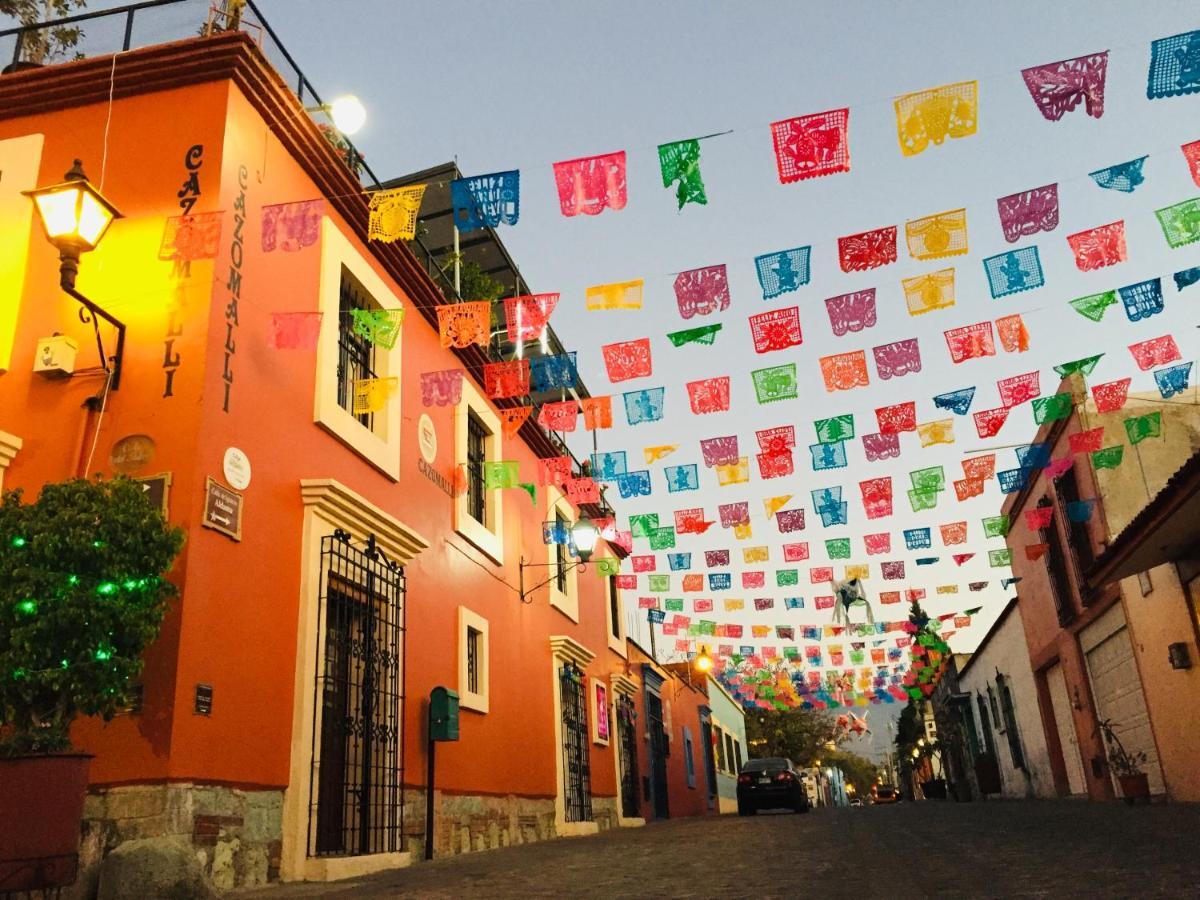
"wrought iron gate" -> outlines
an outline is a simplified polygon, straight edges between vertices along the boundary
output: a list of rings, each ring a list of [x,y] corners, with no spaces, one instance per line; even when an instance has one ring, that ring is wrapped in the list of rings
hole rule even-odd
[[[651,774],[651,794],[654,816],[661,819],[670,818],[669,807],[666,757],[669,751],[668,737],[664,729],[663,708],[661,697],[647,690],[645,699],[649,737],[649,751]]]
[[[567,822],[588,821],[592,819],[586,709],[586,698],[583,673],[574,663],[566,662],[560,670],[560,689],[562,728],[565,816]]]
[[[353,546],[347,533],[340,530],[322,539],[321,588],[318,613],[308,851],[310,856],[355,855],[401,851],[403,830],[403,748],[405,576],[402,568],[384,557],[371,535],[364,548]]]
[[[621,815],[627,818],[636,818],[640,816],[638,748],[636,720],[637,716],[635,704],[632,699],[624,695],[618,695],[616,702],[616,713],[618,748],[621,777]]]

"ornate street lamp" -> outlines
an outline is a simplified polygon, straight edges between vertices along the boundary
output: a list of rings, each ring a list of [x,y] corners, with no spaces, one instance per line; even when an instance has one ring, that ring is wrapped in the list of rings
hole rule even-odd
[[[110,377],[109,389],[115,390],[119,385],[125,338],[125,325],[80,293],[75,286],[82,253],[96,249],[112,222],[123,215],[90,182],[83,170],[81,160],[75,160],[63,183],[24,192],[33,202],[48,240],[60,253],[60,287],[84,307],[79,314],[81,322],[93,324],[102,365]],[[103,318],[117,330],[117,347],[110,370],[95,317]]]
[[[575,568],[582,568],[592,558],[599,536],[599,530],[591,520],[585,517],[581,519],[570,529],[571,539],[579,559],[562,569],[564,573]],[[526,589],[524,582],[524,573],[527,568],[542,568],[557,567],[558,563],[528,563],[522,558],[519,562],[519,593],[522,601],[527,602],[526,597],[535,590],[547,584],[559,576],[557,572],[549,578]]]

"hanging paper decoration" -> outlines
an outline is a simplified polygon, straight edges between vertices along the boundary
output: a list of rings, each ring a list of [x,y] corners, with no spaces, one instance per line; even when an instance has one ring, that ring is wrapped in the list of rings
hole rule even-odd
[[[696,315],[707,315],[719,310],[726,310],[731,302],[725,264],[721,264],[682,272],[677,275],[674,284],[674,289],[680,314],[685,319],[689,319]]]
[[[612,427],[612,408],[610,396],[589,398],[581,398],[580,402],[582,409],[584,425],[586,430],[606,429]]]
[[[663,416],[665,387],[659,387],[624,393],[623,395],[627,421],[630,426],[661,420]]]
[[[809,559],[809,547],[807,542],[783,544],[784,561],[789,562],[797,562]],[[792,528],[791,531],[802,530],[803,526],[803,510],[790,510],[786,513],[800,513],[800,519],[801,523],[799,528]],[[776,515],[778,519],[782,513]]]
[[[746,483],[749,479],[749,465],[747,457],[743,457],[734,463],[715,466],[719,486],[727,486],[733,484]]]
[[[658,445],[656,446],[644,448],[643,452],[646,464],[649,465],[668,456],[673,452],[678,449],[678,445]]]
[[[918,339],[912,338],[874,347],[873,352],[879,377],[884,380],[921,371],[921,360]]]
[[[1158,370],[1153,373],[1161,395],[1164,399],[1168,399],[1188,389],[1191,370],[1193,363],[1188,362],[1165,369]]]
[[[844,108],[779,121],[771,124],[771,128],[780,182],[786,184],[803,179],[850,171],[850,154],[848,144],[848,109]]]
[[[1151,58],[1147,88],[1147,98],[1154,99],[1200,92],[1200,31],[1193,31],[1151,41]]]
[[[398,376],[379,378],[359,379],[353,380],[352,411],[355,416],[377,412],[383,409],[391,395],[398,389],[399,383]]]
[[[960,522],[944,524],[940,526],[941,537],[944,545],[949,546],[962,544],[966,542],[968,523],[964,521]]]
[[[1048,397],[1033,399],[1032,404],[1033,414],[1035,423],[1041,424],[1067,418],[1073,410],[1073,398],[1069,392],[1053,395]]]
[[[1140,370],[1146,371],[1156,366],[1164,365],[1182,359],[1181,354],[1172,335],[1164,335],[1156,338],[1130,345],[1129,348]]]
[[[1046,506],[1041,506],[1031,509],[1025,511],[1025,516],[1027,527],[1032,531],[1039,531],[1050,527],[1054,510],[1053,504]]]
[[[537,340],[541,338],[550,316],[558,303],[560,295],[556,293],[546,293],[505,298],[504,302],[506,326],[508,340],[513,342]]]
[[[515,437],[533,411],[532,407],[518,406],[499,410],[504,438],[511,439]]]
[[[903,403],[875,409],[880,434],[895,434],[916,430],[916,406],[915,401]]]
[[[1176,272],[1173,275],[1177,291],[1182,291],[1184,288],[1200,282],[1200,267],[1194,267]]]
[[[1009,243],[1014,243],[1024,236],[1029,236],[1043,231],[1050,232],[1059,225],[1059,207],[1057,183],[1002,197],[997,200],[999,215],[1005,238]]]
[[[706,566],[710,568],[722,566],[728,566],[730,563],[730,555],[729,550],[719,550],[705,551],[705,556]]]
[[[770,518],[792,498],[791,494],[767,498],[763,498],[764,511],[767,518]]]
[[[1200,140],[1181,145],[1181,150],[1187,163],[1192,178],[1196,185],[1200,187]]]
[[[1070,522],[1077,523],[1084,523],[1090,521],[1096,501],[1094,497],[1088,499],[1069,502],[1067,505],[1067,515]]]
[[[986,258],[983,263],[989,282],[989,288],[993,299],[1036,288],[1045,284],[1037,246],[1033,245]]]
[[[656,556],[652,555],[635,555],[631,557],[633,570],[635,573],[652,572],[657,568]]]
[[[491,336],[491,304],[487,301],[440,305],[437,308],[440,342],[442,347],[466,348],[472,344],[488,347]]]
[[[668,333],[667,337],[675,347],[679,347],[689,343],[712,345],[715,341],[716,334],[724,327],[720,324],[714,324]]]
[[[1161,436],[1161,412],[1157,411],[1143,416],[1132,417],[1124,420],[1124,425],[1130,445],[1135,445],[1148,438],[1155,438]]]
[[[803,344],[798,307],[791,307],[749,316],[750,328],[755,350],[759,354],[786,349]]]
[[[268,338],[268,345],[271,349],[282,350],[312,350],[316,348],[320,332],[322,312],[283,312],[285,313],[271,313]]]
[[[894,102],[900,148],[903,156],[912,156],[923,152],[930,142],[940,146],[946,138],[958,139],[975,133],[977,125],[977,81],[968,81],[899,96]]]
[[[1124,220],[1118,221],[1067,236],[1067,241],[1074,254],[1077,268],[1082,271],[1088,271],[1123,262],[1127,258],[1125,237]]]
[[[400,240],[410,241],[415,238],[418,217],[426,185],[411,185],[372,193],[369,205],[368,239],[388,243]]]
[[[364,338],[373,344],[388,349],[393,349],[398,338],[405,315],[404,307],[393,309],[350,309],[349,313],[352,320],[352,329],[354,334]]]
[[[1119,410],[1125,405],[1131,381],[1130,377],[1115,381],[1093,386],[1091,390],[1098,412],[1105,413]],[[1153,366],[1153,362],[1148,366],[1143,368],[1149,368]]]
[[[1001,537],[1007,536],[1009,530],[1010,520],[1009,516],[1005,515],[985,518],[981,520],[986,538]]]
[[[450,192],[455,226],[461,234],[486,227],[495,228],[502,224],[515,225],[519,217],[519,171],[514,170],[456,179],[450,182]]]
[[[906,222],[906,241],[910,255],[917,259],[933,259],[968,253],[969,248],[966,221],[966,213],[965,208],[940,213]]]
[[[669,493],[684,491],[699,490],[699,483],[698,466],[694,464],[682,465],[665,467],[664,473]]]
[[[319,199],[263,206],[262,211],[261,249],[266,254],[278,248],[286,252],[296,252],[316,243],[320,235],[320,225],[325,206],[324,201]]]
[[[955,306],[955,290],[954,269],[950,268],[917,277],[902,279],[902,286],[905,294],[909,315],[914,316],[931,311]]]
[[[805,511],[802,509],[778,510],[775,515],[779,532],[785,534],[803,530],[805,526]],[[785,561],[799,561],[807,558],[807,544],[784,545]],[[799,548],[804,548],[802,552]]]
[[[988,559],[990,567],[1000,567],[1011,566],[1012,558],[1012,551],[1009,549],[997,549],[988,551]]]
[[[1088,173],[1099,187],[1106,189],[1129,193],[1133,192],[1136,188],[1144,182],[1143,168],[1147,155],[1139,158],[1111,166]]]
[[[676,195],[679,209],[689,202],[703,205],[707,204],[707,197],[699,166],[700,162],[700,145],[698,140],[692,139],[659,145],[658,149],[661,173],[664,189],[676,184]]]
[[[864,535],[864,543],[867,555],[877,555],[891,552],[891,537],[889,533],[874,534]]]
[[[730,402],[730,379],[727,375],[687,383],[686,387],[692,412],[698,415],[711,413],[728,411]]]
[[[642,309],[644,279],[635,279],[629,281],[591,286],[585,289],[585,301],[587,310],[607,310]]]
[[[756,435],[760,448],[764,454],[777,454],[789,451],[796,446],[795,426],[787,425],[767,429],[757,430]]]
[[[827,554],[830,559],[849,559],[851,550],[850,538],[838,538],[825,540]],[[832,568],[829,571],[829,578],[824,580],[832,581],[833,575]]]
[[[844,525],[848,523],[848,502],[841,500],[842,488],[838,487],[821,489],[811,491],[812,500],[815,511],[820,515],[824,526],[829,527],[833,525]]]
[[[761,478],[768,479],[791,476],[794,472],[794,459],[789,449],[773,453],[760,453],[756,455]]]
[[[897,262],[897,226],[890,226],[838,238],[839,262],[843,272],[864,271]]]
[[[787,250],[769,253],[755,257],[755,266],[764,301],[785,293],[794,291],[810,281],[810,262],[811,246],[806,246]],[[683,309],[681,302],[681,314]]]
[[[778,366],[755,370],[751,372],[758,403],[762,404],[787,399],[795,399],[798,395],[797,368],[795,362]],[[863,367],[863,376],[865,379],[865,359],[860,351],[860,360]],[[821,365],[824,371],[824,360]]]
[[[1022,76],[1035,103],[1048,121],[1059,121],[1065,113],[1074,109],[1083,101],[1088,115],[1098,119],[1103,115],[1105,82],[1108,51],[1093,54],[1023,69]]]
[[[995,474],[995,453],[981,456],[963,460],[961,464],[966,477],[974,479],[989,479]]]
[[[1029,334],[1020,314],[1013,314],[996,320],[996,329],[1001,345],[1005,352],[1026,352],[1029,348]]]
[[[701,534],[706,532],[713,522],[704,520],[702,507],[674,512],[676,534]]]
[[[953,419],[943,419],[917,425],[917,431],[922,447],[927,447],[942,444],[954,444]]]
[[[845,414],[826,419],[816,420],[814,424],[818,442],[823,443],[839,442],[855,437],[855,431],[854,418],[852,414]]]
[[[618,211],[625,207],[627,200],[626,171],[626,155],[623,150],[613,153],[561,162],[552,164],[562,213],[566,218],[578,215],[599,215],[606,207]]]
[[[969,359],[995,355],[995,347],[991,321],[985,321],[976,324],[948,330],[944,334],[952,360],[956,364]]]
[[[869,382],[865,351],[855,351],[821,358],[820,365],[827,391],[847,390],[860,386],[867,386]]]
[[[865,327],[873,327],[876,323],[876,290],[872,288],[828,298],[825,302],[832,329],[835,335],[842,336],[848,331],[859,332]]]
[[[868,519],[875,519],[892,515],[893,511],[893,493],[892,480],[890,476],[883,476],[878,478],[861,481],[860,488],[864,510]]]
[[[568,401],[544,403],[541,407],[538,419],[538,424],[550,431],[561,432],[575,432],[577,424],[578,405],[574,399]]]
[[[561,486],[572,478],[572,460],[570,456],[539,458],[538,463],[538,483],[542,485],[554,485]],[[614,454],[612,461],[599,465],[593,460],[594,469],[603,472],[605,467],[611,467],[612,472],[625,472],[625,463],[623,458]]]
[[[1074,460],[1069,456],[1053,460],[1045,469],[1044,473],[1047,477],[1053,480],[1057,480],[1069,470],[1073,468]],[[1074,437],[1077,435],[1072,435],[1069,437]],[[1071,452],[1075,452],[1073,448]]]
[[[652,532],[649,536],[649,547],[653,550],[668,549],[676,547],[676,536],[673,527],[660,527]],[[598,502],[598,492],[597,499],[589,502]]]
[[[1102,449],[1091,454],[1091,461],[1094,468],[1098,469],[1115,468],[1122,462],[1124,449],[1123,445],[1118,445],[1111,447]]]
[[[997,385],[1002,405],[1007,408],[1019,405],[1040,395],[1040,372],[1034,371],[999,380]]]
[[[880,563],[881,573],[881,577],[885,580],[904,580],[905,576],[905,563],[902,561],[885,561]]]
[[[846,467],[848,464],[844,442],[820,443],[810,445],[810,451],[812,458],[812,467],[814,471]]]
[[[957,415],[965,415],[969,410],[975,394],[975,386],[935,396],[933,399],[935,406],[951,411]]]
[[[533,391],[544,392],[574,389],[578,379],[575,350],[562,354],[530,358],[531,383]]]
[[[1130,321],[1137,321],[1162,312],[1164,308],[1164,301],[1160,277],[1119,288],[1118,292],[1125,307],[1126,315]]]
[[[1007,419],[1009,408],[1006,406],[1001,408],[979,411],[972,414],[979,438],[993,438],[999,431]]]
[[[863,435],[862,439],[867,461],[874,462],[884,459],[899,457],[900,452],[899,433],[889,434],[876,433]]]
[[[609,380],[613,383],[652,375],[652,364],[650,338],[641,339],[605,345],[601,348]]]
[[[648,538],[651,532],[655,530],[659,527],[659,518],[658,514],[635,514],[630,516],[630,529],[633,536]]]
[[[214,212],[168,217],[165,222],[157,258],[166,261],[173,261],[175,273],[190,274],[190,262],[208,259],[215,259],[219,251],[221,230],[224,212]]]
[[[519,480],[519,461],[485,461],[481,464],[484,483],[484,489],[489,490],[495,489],[514,488],[518,486]]]
[[[710,468],[720,465],[734,464],[740,457],[737,435],[726,436],[704,439],[700,441],[703,458],[706,466]]]
[[[1200,240],[1200,198],[1194,198],[1154,211],[1169,247],[1176,248]],[[1200,52],[1200,44],[1198,44],[1198,52]]]
[[[462,392],[463,372],[459,369],[421,373],[420,381],[423,406],[456,406],[461,400]]]
[[[931,530],[928,528],[920,528],[916,529],[907,529],[903,531],[907,549],[911,550],[922,549],[926,549],[931,547]]]

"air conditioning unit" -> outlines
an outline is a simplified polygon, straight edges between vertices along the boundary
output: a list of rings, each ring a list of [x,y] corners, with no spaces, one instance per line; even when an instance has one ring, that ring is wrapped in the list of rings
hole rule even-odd
[[[34,363],[34,372],[48,378],[65,378],[74,374],[78,345],[73,339],[65,335],[56,335],[38,340]]]

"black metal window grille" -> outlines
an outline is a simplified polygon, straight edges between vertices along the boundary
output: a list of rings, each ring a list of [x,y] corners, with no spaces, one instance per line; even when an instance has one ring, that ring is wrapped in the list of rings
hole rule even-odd
[[[732,773],[736,773],[739,768],[739,763],[734,749],[734,745],[732,735],[726,732],[724,736],[726,745],[726,754],[729,768]]]
[[[614,638],[620,639],[622,635],[620,615],[620,605],[619,594],[615,578],[608,578],[609,605],[610,607],[610,625],[611,633]]]
[[[560,686],[565,818],[567,822],[592,821],[586,707],[586,697],[583,673],[575,664],[568,662],[560,670]]]
[[[466,636],[466,649],[467,689],[470,693],[476,694],[480,693],[480,644],[482,637],[482,633],[474,628],[468,626]]]
[[[994,740],[987,703],[982,695],[977,695],[977,705],[980,713],[981,725],[981,729],[983,733],[986,752],[990,755],[995,755],[995,747]]]
[[[568,557],[567,546],[560,542],[555,544],[555,584],[558,591],[564,595],[567,591],[567,577]],[[560,536],[567,530],[567,519],[557,509],[555,513],[556,531]]]
[[[490,432],[473,412],[469,412],[467,420],[467,471],[468,475],[467,504],[468,514],[481,524],[486,525],[487,509],[487,497],[484,485],[484,463],[486,459],[486,447]]]
[[[667,757],[669,753],[669,738],[664,729],[663,706],[661,696],[647,691],[644,698],[649,740],[649,761],[651,773],[648,782],[649,789],[648,796],[652,800],[654,817],[660,819],[669,818],[669,806],[667,768]]]
[[[640,816],[638,755],[638,746],[636,720],[637,716],[635,705],[632,699],[624,695],[619,695],[615,702],[618,737],[618,747],[621,778],[621,797],[622,815],[627,818],[635,818]]]
[[[352,310],[368,310],[376,307],[370,298],[343,267],[341,276],[339,310],[337,385],[338,405],[353,414],[355,381],[377,377],[375,370],[375,346],[368,338],[354,332]],[[373,413],[356,414],[357,420],[368,429],[373,429]]]
[[[724,739],[724,732],[718,728],[716,732],[716,742],[717,764],[719,769],[724,772],[731,771],[731,767],[726,757]]]
[[[403,850],[403,749],[405,582],[404,570],[384,557],[371,537],[363,548],[352,545],[348,534],[340,530],[322,539],[321,580],[317,627],[312,766],[309,802],[308,852],[310,856],[350,856]]]
[[[1056,523],[1052,520],[1047,528],[1040,530],[1041,542],[1047,544],[1047,550],[1045,555],[1048,579],[1050,583],[1052,597],[1060,625],[1066,625],[1076,617],[1075,607],[1071,597],[1070,581],[1065,560],[1065,552]],[[1038,509],[1054,505],[1048,497],[1043,497],[1038,502]]]
[[[1092,600],[1085,574],[1095,559],[1089,523],[1071,521],[1067,512],[1070,504],[1080,500],[1078,481],[1074,469],[1069,469],[1066,473],[1054,482],[1060,513],[1063,517],[1063,525],[1067,533],[1067,542],[1081,601],[1085,606]]]
[[[1011,692],[1007,680],[1003,675],[997,673],[997,687],[1000,697],[1001,712],[1005,723],[1005,729],[1014,767],[1021,769],[1026,768],[1017,725]]]
[[[741,746],[739,741],[735,738],[733,741],[733,769],[735,772],[739,770],[742,762]]]

